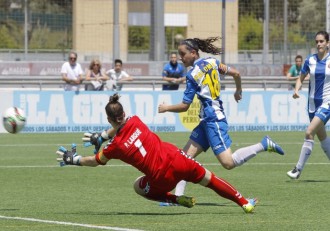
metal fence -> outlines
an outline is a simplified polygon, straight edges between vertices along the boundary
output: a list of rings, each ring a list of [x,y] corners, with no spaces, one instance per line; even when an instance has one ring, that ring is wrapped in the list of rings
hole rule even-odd
[[[315,33],[320,30],[326,30],[327,24],[327,17],[328,1],[324,0],[224,0],[176,0],[177,5],[188,4],[184,6],[200,7],[198,17],[210,18],[210,23],[205,26],[206,30],[194,31],[195,34],[199,34],[206,38],[212,29],[222,27],[221,22],[212,19],[212,15],[208,15],[208,5],[215,4],[219,9],[219,14],[222,14],[222,7],[227,7],[224,14],[229,15],[235,13],[228,5],[237,3],[237,25],[227,23],[226,27],[238,27],[237,44],[231,44],[238,47],[237,52],[237,63],[249,63],[258,64],[262,63],[277,64],[288,64],[293,63],[294,57],[298,54],[305,56],[313,51]],[[27,60],[25,61],[40,60],[57,61],[65,59],[66,52],[73,48],[73,14],[74,6],[81,1],[89,1],[93,4],[107,4],[112,6],[114,1],[90,0],[51,0],[47,1],[39,0],[2,0],[0,4],[0,60],[4,61]],[[137,44],[135,40],[131,39],[132,28],[129,23],[125,27],[128,38],[127,47],[126,61],[150,60],[150,38],[142,38],[143,33],[150,33],[150,28],[143,27],[140,34],[141,44]],[[189,22],[187,28],[180,26],[172,26],[157,29],[165,30],[166,42],[165,60],[169,50],[175,48],[178,35],[193,27]],[[136,13],[144,7],[150,5],[151,0],[119,0],[120,15],[125,11]],[[83,27],[92,24],[94,15],[86,8],[86,18],[79,26]],[[98,30],[89,33],[98,33],[100,37],[106,36],[106,31]],[[183,9],[179,8],[166,13],[175,13],[179,15]],[[100,50],[105,45],[96,41],[96,45]],[[167,5],[175,0],[164,0],[165,10]],[[98,54],[99,57],[108,58],[112,55]],[[122,2],[126,3],[127,9],[122,9]],[[90,56],[86,55],[85,61]],[[110,21],[105,23],[114,23]]]

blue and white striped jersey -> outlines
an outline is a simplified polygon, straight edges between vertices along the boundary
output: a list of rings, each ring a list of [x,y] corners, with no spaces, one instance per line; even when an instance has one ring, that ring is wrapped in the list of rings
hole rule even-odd
[[[184,93],[183,99],[183,103],[192,103],[196,93],[201,104],[200,115],[199,115],[201,120],[210,121],[214,121],[224,119],[225,117],[221,99],[220,98],[220,75],[225,75],[229,71],[229,67],[225,65],[220,63],[220,61],[214,58],[208,57],[210,58],[201,58],[195,61],[193,67],[188,72],[186,76],[186,89]]]
[[[315,112],[321,105],[329,109],[330,97],[330,56],[328,53],[327,57],[322,60],[319,60],[317,54],[314,54],[307,57],[302,68],[301,73],[306,74],[310,74],[309,91],[308,107],[308,111],[311,113]]]

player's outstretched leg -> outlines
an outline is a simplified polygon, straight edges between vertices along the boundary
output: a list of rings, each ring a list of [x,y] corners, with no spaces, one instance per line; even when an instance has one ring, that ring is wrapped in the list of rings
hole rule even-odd
[[[277,153],[281,155],[284,155],[284,152],[282,148],[268,136],[266,136],[262,139],[261,143],[265,151],[273,152]]]

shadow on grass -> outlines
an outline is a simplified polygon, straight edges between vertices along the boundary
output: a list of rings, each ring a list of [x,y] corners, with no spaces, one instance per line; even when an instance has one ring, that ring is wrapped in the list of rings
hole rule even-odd
[[[194,209],[190,210],[181,206],[162,206],[164,207],[160,207],[164,212],[159,213],[157,212],[140,212],[142,213],[134,212],[93,212],[87,211],[71,213],[73,212],[68,213],[71,215],[81,215],[100,216],[124,216],[128,215],[143,216],[165,216],[163,215],[170,216],[175,216],[188,215],[192,214],[191,211],[194,214],[198,214],[198,211]],[[231,205],[230,203],[226,204],[212,203],[197,203],[194,208],[201,206],[216,206],[223,207],[236,207],[236,205]],[[187,209],[187,212],[175,212],[174,208],[182,208]],[[172,208],[173,212],[172,213],[168,213]],[[66,213],[56,213],[59,214],[68,214]],[[199,214],[203,214],[205,213],[201,213]]]
[[[0,207],[0,211],[19,211],[21,209],[9,209],[11,208],[7,209],[1,209]]]
[[[218,203],[196,203],[195,207],[196,206],[222,206],[220,207],[230,206],[228,202],[228,204],[220,203],[222,204]]]
[[[188,212],[186,213],[165,213],[167,214],[161,213],[151,213],[153,212],[147,213],[143,212],[139,213],[135,212],[90,212],[86,211],[84,212],[68,213],[71,215],[79,215],[98,216],[119,216],[123,215],[125,216],[129,215],[140,216],[151,216],[149,215],[156,216],[173,215],[173,216],[180,215],[187,215],[192,214]],[[59,214],[67,214],[65,213],[56,213]]]
[[[286,182],[302,183],[330,183],[330,180],[287,180]]]

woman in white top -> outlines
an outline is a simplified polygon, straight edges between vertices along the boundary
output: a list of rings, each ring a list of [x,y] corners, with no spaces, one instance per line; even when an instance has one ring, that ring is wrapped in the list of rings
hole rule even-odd
[[[86,83],[85,88],[85,90],[102,91],[104,87],[104,85],[103,81],[109,80],[109,77],[106,75],[101,63],[100,60],[96,59],[93,59],[90,64],[89,67],[89,69],[86,74],[86,79],[87,81],[91,81],[90,83]]]

